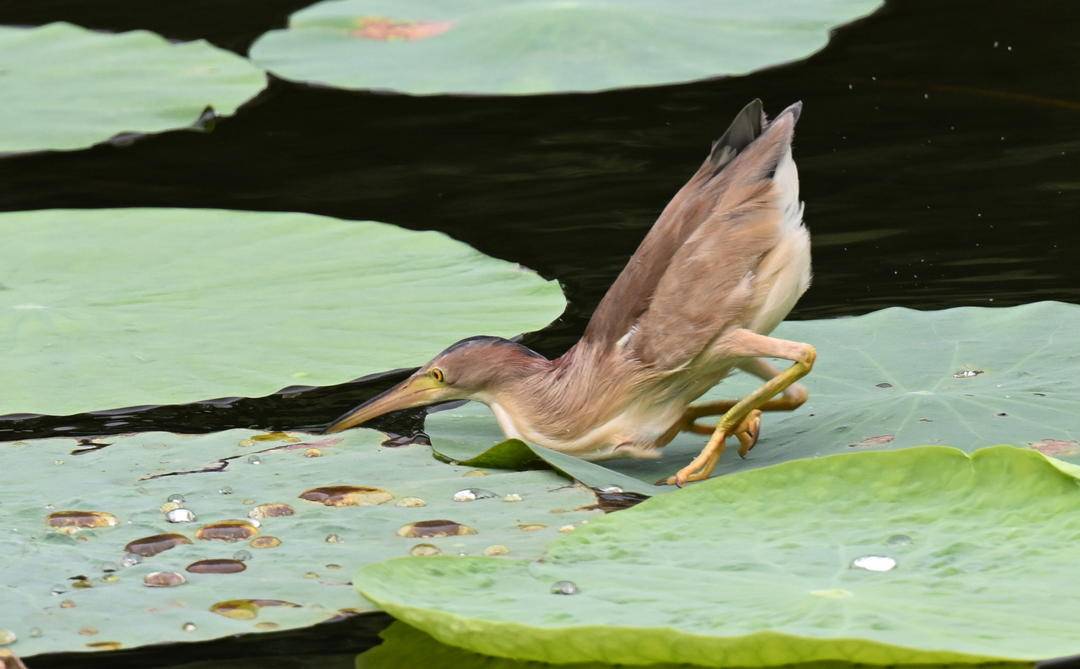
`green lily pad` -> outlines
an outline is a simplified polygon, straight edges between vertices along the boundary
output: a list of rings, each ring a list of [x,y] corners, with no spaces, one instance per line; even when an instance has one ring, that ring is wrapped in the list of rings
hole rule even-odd
[[[741,3],[736,0],[686,0],[676,3],[653,0],[514,0],[495,3],[472,0],[417,0],[404,4],[390,0],[328,0],[292,14],[287,29],[268,32],[253,45],[250,54],[254,62],[283,78],[353,89],[387,89],[417,95],[448,93],[525,94],[598,90],[677,83],[725,75],[736,75],[803,58],[826,46],[832,28],[872,12],[882,4],[879,0],[790,0],[766,5]]]
[[[0,214],[0,311],[0,331],[5,332],[6,355],[0,356],[0,378],[8,380],[0,399],[0,413],[62,414],[143,404],[185,403],[223,396],[261,396],[292,384],[315,385],[340,383],[365,374],[420,363],[459,338],[477,334],[512,335],[541,327],[559,315],[565,304],[558,286],[510,263],[490,258],[440,233],[408,231],[376,222],[352,222],[306,214],[174,209],[105,209],[97,210],[49,210]]]
[[[597,662],[565,664],[557,665],[545,662],[514,660],[483,655],[441,643],[430,636],[404,623],[395,622],[380,633],[382,644],[355,657],[355,669],[413,669],[420,666],[452,667],[456,669],[553,669],[558,666],[567,669],[618,669],[621,665]],[[866,665],[843,662],[830,661],[826,662],[802,662],[784,665],[790,669],[866,669]],[[994,663],[977,665],[981,669],[1019,669],[1031,667],[1033,663]],[[687,669],[693,665],[664,663],[649,665],[654,669]],[[927,669],[926,665],[890,665],[895,669]],[[946,669],[945,665],[936,665],[937,669]],[[972,669],[972,664],[962,665]]]
[[[794,413],[766,413],[759,443],[744,461],[732,449],[724,455],[716,474],[725,474],[796,459],[863,450],[878,451],[928,444],[948,444],[967,451],[1004,442],[1080,464],[1080,339],[1080,306],[1051,301],[1001,309],[968,307],[926,312],[895,307],[859,317],[783,323],[775,336],[811,343],[819,350],[815,368],[804,380],[810,400]],[[670,491],[672,487],[651,485],[687,464],[703,447],[706,437],[685,433],[667,447],[661,460],[614,460],[596,464],[536,447],[531,449],[555,467],[591,486],[618,485],[627,490],[647,494]],[[485,439],[489,444],[504,438],[484,406],[468,405],[430,415],[426,427],[437,450],[459,461],[476,455]],[[740,397],[761,382],[741,374],[722,383],[702,400]]]
[[[432,460],[428,446],[379,447],[380,434],[366,429],[330,436],[234,430],[200,436],[148,433],[91,440],[67,438],[0,443],[0,468],[20,474],[0,486],[0,504],[5,524],[0,543],[5,562],[0,578],[5,616],[0,625],[17,635],[10,648],[19,656],[211,639],[228,635],[307,626],[337,617],[375,610],[349,584],[354,567],[392,557],[435,553],[536,558],[559,533],[603,514],[582,508],[596,503],[595,495],[549,471],[510,472],[449,465]],[[474,490],[474,501],[456,501],[464,490]],[[141,563],[127,565],[125,554],[141,554]],[[185,509],[197,515],[194,522],[170,522],[188,517]]]
[[[543,560],[437,559],[427,561],[393,560],[361,568],[353,580],[361,592],[397,618],[449,644],[494,656],[559,663],[601,661],[630,664],[680,662],[706,666],[776,666],[794,662],[838,660],[871,664],[1028,661],[1080,652],[1073,622],[1080,614],[1080,581],[1074,578],[1080,535],[1080,467],[1012,447],[991,447],[969,455],[952,447],[930,446],[885,452],[862,452],[791,462],[716,479],[597,520],[551,546]],[[554,582],[575,583],[577,595],[552,594]]]
[[[0,27],[0,66],[5,94],[0,110],[0,153],[87,148],[120,133],[151,133],[193,126],[208,106],[219,116],[228,116],[267,85],[266,75],[245,59],[202,41],[175,44],[156,34],[141,30],[117,34],[99,33],[63,22],[36,28]]]

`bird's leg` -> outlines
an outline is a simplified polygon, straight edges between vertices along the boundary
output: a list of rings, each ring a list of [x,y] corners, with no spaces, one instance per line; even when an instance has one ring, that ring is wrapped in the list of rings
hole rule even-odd
[[[768,357],[785,359],[793,361],[792,366],[772,378],[752,393],[737,402],[726,411],[714,430],[704,449],[691,463],[667,479],[666,483],[678,485],[707,478],[715,468],[724,449],[724,442],[727,437],[739,434],[739,430],[749,418],[751,423],[755,420],[752,416],[774,396],[789,387],[812,369],[816,356],[815,348],[808,344],[764,336],[745,329],[739,329],[727,335],[718,344],[725,355],[733,357]],[[744,447],[746,443],[740,436],[740,441]],[[760,412],[755,415],[760,419]]]
[[[716,426],[697,423],[697,419],[704,416],[724,414],[737,404],[738,400],[716,400],[693,405],[688,407],[682,418],[682,430],[698,434],[710,435],[714,433]],[[798,383],[793,383],[783,390],[781,397],[771,399],[758,407],[756,411],[791,411],[804,404],[808,396],[806,389]],[[743,457],[755,446],[760,433],[761,414],[752,412],[735,431],[740,441],[739,455]],[[751,358],[739,363],[738,368],[767,381],[781,374],[775,366],[760,358]]]

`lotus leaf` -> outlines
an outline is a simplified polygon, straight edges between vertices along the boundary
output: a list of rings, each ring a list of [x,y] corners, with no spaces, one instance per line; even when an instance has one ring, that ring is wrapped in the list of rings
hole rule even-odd
[[[105,647],[96,644],[115,642],[126,648],[147,644],[210,639],[228,635],[310,625],[342,615],[373,610],[349,585],[352,568],[391,557],[437,553],[536,558],[561,530],[603,514],[581,508],[596,503],[595,495],[549,471],[507,472],[448,465],[433,460],[428,446],[379,447],[380,434],[359,429],[334,437],[233,430],[198,436],[151,433],[95,439],[66,438],[0,443],[0,469],[14,473],[0,489],[0,508],[5,528],[0,544],[5,561],[0,576],[5,616],[0,624],[19,638],[10,648],[21,656]],[[454,501],[456,492],[475,490],[475,501]]]
[[[598,90],[675,83],[726,75],[738,75],[803,58],[826,46],[832,28],[870,13],[882,4],[879,0],[785,0],[764,5],[728,0],[685,0],[675,3],[658,0],[514,0],[495,3],[478,0],[414,0],[405,4],[391,0],[326,0],[291,15],[288,29],[271,31],[259,39],[250,50],[253,61],[286,79],[357,89],[387,89],[418,95],[446,93],[525,94]]]
[[[420,666],[452,667],[456,669],[553,669],[558,666],[567,669],[618,669],[618,666],[606,663],[579,663],[554,665],[546,662],[514,660],[483,655],[441,643],[417,629],[400,622],[395,622],[381,632],[382,644],[356,657],[355,669],[413,669]],[[866,665],[831,661],[802,663],[787,665],[788,669],[866,669]],[[979,669],[1020,669],[1031,667],[1032,663],[995,663],[979,665]],[[687,669],[692,665],[663,663],[650,665],[651,669]],[[926,665],[910,665],[910,669],[928,669]],[[892,665],[893,669],[904,669],[905,665]],[[947,669],[939,664],[937,669]]]
[[[732,451],[725,454],[717,471],[718,475],[800,458],[864,450],[878,451],[927,444],[949,444],[967,451],[1004,442],[1080,464],[1080,336],[1080,305],[1044,302],[1009,308],[959,308],[926,312],[894,307],[859,317],[783,323],[776,336],[813,343],[818,349],[817,365],[804,380],[809,392],[809,402],[793,413],[765,414],[759,443],[744,461]],[[705,437],[684,434],[667,447],[661,460],[592,463],[537,447],[532,450],[555,467],[591,486],[615,485],[648,495],[672,490],[652,483],[685,465],[703,446]],[[460,461],[476,454],[476,444],[503,439],[497,425],[483,406],[469,405],[430,415],[427,422],[436,449]],[[738,376],[724,382],[702,399],[736,398],[755,387],[756,380]]]
[[[48,210],[0,214],[0,311],[0,332],[4,332],[5,355],[0,356],[0,378],[7,380],[0,401],[0,415],[20,412],[62,414],[143,404],[183,403],[223,396],[260,396],[292,384],[314,385],[339,383],[364,374],[418,363],[460,338],[476,334],[512,335],[542,326],[558,316],[565,304],[558,286],[512,264],[490,258],[437,232],[413,232],[376,222],[351,222],[306,214],[174,209],[106,209],[98,210]]]
[[[1080,467],[1033,452],[999,445],[969,454],[949,447],[929,446],[882,452],[856,452],[790,462],[715,479],[605,517],[552,544],[543,560],[437,559],[423,561],[397,559],[361,568],[353,580],[361,592],[394,616],[446,643],[494,656],[559,663],[604,661],[637,665],[670,662],[710,666],[776,666],[794,662],[843,661],[873,664],[1023,661],[1080,653],[1073,622],[1080,613],[1080,582],[1073,576],[1080,553]],[[553,583],[576,583],[577,594],[553,594]]]
[[[175,44],[156,34],[140,30],[117,34],[99,33],[63,22],[36,28],[0,27],[0,68],[4,83],[4,104],[0,106],[0,153],[86,148],[121,133],[151,133],[193,126],[208,106],[219,116],[228,116],[266,86],[266,75],[245,59],[202,41]]]

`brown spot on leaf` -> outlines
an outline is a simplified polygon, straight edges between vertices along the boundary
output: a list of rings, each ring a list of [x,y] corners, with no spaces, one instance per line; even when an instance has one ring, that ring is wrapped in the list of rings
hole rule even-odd
[[[877,446],[889,443],[895,440],[895,436],[890,434],[886,434],[863,438],[863,439],[857,442],[849,444],[848,446],[857,448]]]
[[[232,559],[204,559],[189,564],[186,568],[187,572],[205,574],[228,574],[241,572],[247,569],[243,561]]]
[[[250,522],[245,520],[225,520],[206,525],[198,530],[196,537],[201,540],[217,540],[231,542],[249,539],[259,534],[258,528]]]
[[[476,530],[451,520],[437,519],[436,520],[420,521],[403,526],[396,532],[399,536],[411,538],[434,538],[477,534]]]
[[[128,543],[124,548],[127,552],[136,554],[145,557],[150,557],[158,554],[183,544],[192,544],[191,540],[181,534],[171,533],[154,535],[134,540]]]
[[[445,33],[453,27],[456,22],[450,21],[400,21],[382,17],[361,17],[356,20],[356,28],[351,31],[352,36],[379,41],[415,41],[430,38]]]
[[[281,540],[274,536],[268,535],[254,538],[248,544],[253,548],[261,549],[270,548],[275,548],[281,545]]]
[[[383,489],[365,486],[339,485],[335,486],[326,486],[315,488],[305,491],[298,496],[302,499],[335,507],[352,506],[366,506],[382,504],[393,499],[393,495]]]
[[[281,606],[295,608],[299,608],[301,605],[283,600],[269,599],[235,599],[217,602],[210,607],[210,611],[229,618],[243,620],[249,620],[257,617],[259,610],[264,607]]]
[[[254,507],[248,514],[250,518],[261,519],[275,517],[291,516],[295,514],[295,510],[290,505],[282,503],[265,503]]]
[[[117,641],[99,641],[97,642],[86,643],[86,647],[95,650],[108,651],[122,649],[122,643]]]
[[[71,510],[73,511],[59,511],[49,514],[46,521],[48,526],[60,532],[71,534],[86,529],[90,529],[115,526],[119,523],[117,517],[109,512]]]
[[[300,443],[302,439],[284,432],[276,431],[268,433],[256,435],[240,441],[238,445],[245,446],[250,446],[260,442],[266,442],[283,441],[287,443]]]
[[[1045,455],[1055,457],[1072,456],[1080,454],[1080,442],[1054,439],[1045,439],[1029,444],[1029,447]]]

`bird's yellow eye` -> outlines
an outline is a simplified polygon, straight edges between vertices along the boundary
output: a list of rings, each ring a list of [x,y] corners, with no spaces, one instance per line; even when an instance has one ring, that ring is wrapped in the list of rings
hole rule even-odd
[[[429,373],[432,379],[440,383],[444,382],[445,377],[443,371],[438,368],[432,368]]]

